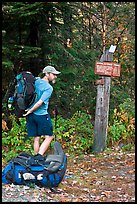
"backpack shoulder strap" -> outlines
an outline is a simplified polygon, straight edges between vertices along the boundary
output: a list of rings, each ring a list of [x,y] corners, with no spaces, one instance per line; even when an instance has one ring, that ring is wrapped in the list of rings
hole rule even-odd
[[[25,167],[26,169],[30,169],[30,164],[28,163],[29,159],[27,158],[28,159],[24,159],[22,156],[21,158],[17,157],[15,158],[11,161],[15,164],[18,164]]]
[[[49,163],[48,167],[45,167],[46,170],[53,173],[54,171],[55,173],[58,169],[59,171],[59,169],[62,164],[63,160],[63,156],[61,155],[48,155],[45,161],[45,163]]]
[[[47,163],[48,162],[58,162],[62,164],[63,160],[63,156],[61,155],[48,155],[46,158],[45,162]]]

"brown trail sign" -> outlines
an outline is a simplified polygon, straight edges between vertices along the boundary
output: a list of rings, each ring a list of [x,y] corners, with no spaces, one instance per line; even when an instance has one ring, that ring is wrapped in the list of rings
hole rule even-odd
[[[97,87],[97,93],[96,106],[95,121],[94,130],[94,134],[93,151],[96,153],[102,152],[105,149],[106,145],[107,134],[108,122],[109,105],[110,93],[110,89],[111,77],[114,76],[120,76],[120,65],[111,61],[113,60],[113,54],[107,50],[101,57],[100,62],[96,62],[95,69],[95,74],[99,74],[100,75],[100,79],[96,81]]]
[[[96,62],[95,69],[95,74],[97,74],[107,76],[120,76],[120,64],[119,64],[112,62]]]

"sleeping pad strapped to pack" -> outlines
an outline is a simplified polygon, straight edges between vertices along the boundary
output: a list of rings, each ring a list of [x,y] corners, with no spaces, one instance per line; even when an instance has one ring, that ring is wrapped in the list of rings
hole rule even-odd
[[[27,185],[31,183],[33,183],[41,187],[49,187],[50,189],[53,187],[57,187],[62,180],[65,174],[67,166],[67,158],[63,151],[61,146],[59,142],[55,142],[54,145],[54,154],[48,155],[45,157],[43,157],[43,160],[38,160],[34,158],[36,157],[24,152],[20,153],[17,157],[10,160],[6,167],[3,169],[2,174],[2,183],[9,184],[14,183],[12,184],[21,185]]]

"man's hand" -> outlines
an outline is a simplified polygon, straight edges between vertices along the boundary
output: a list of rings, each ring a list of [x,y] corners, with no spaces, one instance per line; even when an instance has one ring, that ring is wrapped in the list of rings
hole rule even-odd
[[[24,114],[23,115],[23,116],[27,116],[28,115],[36,110],[42,105],[43,101],[40,99],[29,111],[28,109],[24,111],[28,111]]]
[[[25,110],[26,112],[27,113],[23,114],[24,117],[30,114],[31,113],[33,113],[29,110]]]

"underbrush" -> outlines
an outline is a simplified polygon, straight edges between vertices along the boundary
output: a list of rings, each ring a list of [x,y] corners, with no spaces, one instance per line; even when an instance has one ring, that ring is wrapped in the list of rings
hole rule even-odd
[[[80,154],[84,153],[88,154],[88,153],[92,152],[93,139],[94,133],[94,127],[92,123],[93,119],[91,115],[78,111],[71,118],[65,119],[58,115],[56,126],[54,125],[55,123],[54,119],[52,119],[55,138],[61,143],[63,148],[67,153]],[[123,110],[123,106],[120,110],[115,109],[110,121],[109,122],[107,140],[107,148],[111,148],[118,145],[125,151],[127,150],[131,150],[134,145],[135,133],[135,121],[134,116]],[[26,128],[26,118],[19,118],[21,126],[17,124],[15,119],[13,115],[11,115],[13,123],[11,130],[2,130],[2,156],[4,160],[10,159],[15,156],[19,153],[23,151],[34,154],[33,147],[33,138],[30,138],[24,141],[27,135]],[[53,145],[54,139],[51,145]]]
[[[114,110],[113,114],[110,119],[108,129],[107,146],[111,147],[115,145],[119,145],[121,148],[129,150],[131,149],[133,144],[134,146],[135,140],[135,108],[134,103],[131,99],[127,98],[122,104],[120,104],[118,108]]]

